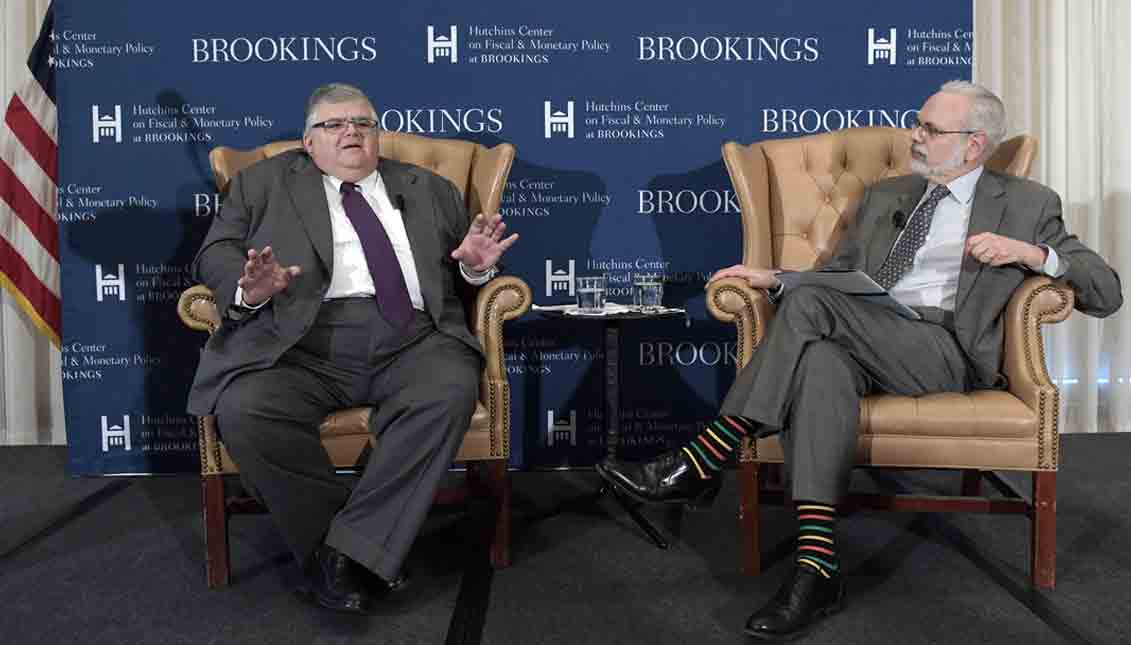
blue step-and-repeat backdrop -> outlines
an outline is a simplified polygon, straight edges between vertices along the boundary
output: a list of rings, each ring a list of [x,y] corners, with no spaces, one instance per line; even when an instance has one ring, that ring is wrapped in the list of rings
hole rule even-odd
[[[665,305],[687,307],[689,319],[626,323],[622,332],[621,454],[643,456],[680,443],[713,413],[735,375],[735,331],[705,313],[703,285],[713,270],[740,260],[740,213],[720,156],[720,146],[868,125],[907,126],[926,97],[945,80],[970,77],[973,40],[971,2],[908,3],[903,0],[615,3],[583,0],[561,3],[508,2],[316,3],[122,0],[106,3],[57,1],[56,56],[61,151],[59,204],[62,244],[64,389],[71,472],[78,474],[189,472],[198,470],[196,423],[183,409],[205,334],[185,329],[175,313],[176,298],[191,282],[187,267],[220,204],[206,158],[215,145],[249,148],[274,140],[300,137],[305,99],[316,86],[333,80],[357,84],[373,98],[385,129],[518,146],[502,209],[509,228],[522,236],[505,260],[507,271],[528,281],[539,305],[569,302],[574,276],[609,274],[611,300],[629,302],[632,274],[658,271],[666,276]],[[553,321],[532,313],[506,326],[508,369],[512,385],[513,465],[531,469],[590,464],[603,453],[603,337],[600,323]]]

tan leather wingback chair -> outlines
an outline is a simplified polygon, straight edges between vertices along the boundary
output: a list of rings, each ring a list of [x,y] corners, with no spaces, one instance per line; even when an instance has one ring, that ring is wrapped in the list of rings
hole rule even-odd
[[[890,395],[869,396],[862,402],[857,460],[858,466],[963,470],[962,495],[954,498],[850,495],[846,506],[915,511],[947,511],[1027,513],[1032,519],[1030,566],[1033,583],[1050,589],[1055,583],[1055,485],[1059,454],[1058,420],[1059,392],[1047,374],[1040,325],[1065,320],[1074,307],[1072,290],[1045,277],[1032,277],[1014,294],[1007,311],[1004,369],[1009,381],[1009,391],[976,391],[965,394],[936,394],[916,398]],[[891,128],[854,128],[831,133],[745,145],[724,143],[723,156],[742,209],[744,265],[805,270],[833,255],[837,228],[852,221],[866,187],[880,179],[909,173],[909,131]],[[764,335],[774,307],[763,294],[739,279],[729,279],[712,284],[708,291],[708,308],[717,319],[737,325],[740,369],[747,364]],[[783,462],[783,453],[777,437],[745,442],[741,452],[741,516],[745,570],[753,575],[760,572],[759,507],[762,464]],[[1003,143],[986,166],[1015,176],[1027,176],[1037,146],[1034,138],[1021,135]],[[1031,471],[1033,482],[1031,502],[1015,494],[1002,498],[979,497],[982,474],[999,486],[1004,483],[991,472],[997,470]]]
[[[469,312],[469,325],[485,350],[486,360],[480,383],[479,400],[456,460],[467,463],[469,489],[492,497],[495,514],[490,560],[498,568],[510,563],[510,480],[506,469],[510,451],[510,391],[504,363],[503,322],[523,315],[532,304],[530,287],[516,277],[497,277],[479,289]],[[497,212],[515,154],[514,146],[504,143],[491,148],[467,141],[434,139],[415,135],[382,131],[379,136],[382,156],[424,167],[452,181],[465,197],[469,215]],[[198,419],[208,577],[210,588],[229,584],[228,516],[249,506],[247,499],[227,499],[223,477],[239,472],[216,433],[214,416]],[[370,449],[379,450],[367,428],[371,407],[342,410],[328,416],[320,426],[322,441],[335,467],[347,469],[363,466]],[[235,173],[256,162],[302,145],[299,140],[270,143],[246,152],[220,146],[211,152],[210,159],[218,190],[224,192]],[[206,286],[198,285],[185,290],[178,301],[178,314],[190,328],[213,333],[220,322],[214,299]],[[436,501],[454,501],[464,498],[463,491],[441,490]],[[478,474],[480,463],[488,472],[485,485]]]

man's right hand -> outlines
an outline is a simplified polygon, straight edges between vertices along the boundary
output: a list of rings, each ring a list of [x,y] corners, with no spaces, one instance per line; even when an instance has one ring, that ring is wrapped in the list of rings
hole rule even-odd
[[[740,264],[721,269],[712,275],[708,281],[708,285],[717,280],[730,277],[745,279],[751,287],[770,290],[775,289],[781,284],[776,275],[776,271],[772,269],[755,269]]]
[[[243,274],[237,282],[242,291],[244,304],[252,307],[257,306],[288,287],[292,279],[301,274],[301,267],[297,266],[282,267],[275,259],[271,247],[267,246],[260,251],[249,249],[247,253],[248,260],[245,264]]]

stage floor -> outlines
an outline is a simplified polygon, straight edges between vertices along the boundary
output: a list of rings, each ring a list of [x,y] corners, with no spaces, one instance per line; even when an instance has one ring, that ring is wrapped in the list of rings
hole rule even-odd
[[[72,479],[64,476],[65,448],[11,447],[0,451],[0,644],[242,643],[741,643],[744,618],[774,593],[787,566],[794,520],[781,508],[767,508],[763,546],[769,570],[757,579],[739,574],[737,487],[732,472],[714,506],[705,512],[645,511],[671,539],[671,549],[658,551],[609,499],[592,508],[575,508],[565,503],[594,489],[597,477],[591,472],[514,473],[514,565],[496,572],[486,566],[485,549],[474,540],[477,514],[437,508],[411,553],[412,588],[383,603],[373,616],[357,618],[324,612],[296,600],[287,589],[297,572],[268,516],[239,516],[232,521],[233,584],[225,590],[206,589],[198,477]],[[839,537],[849,590],[845,611],[821,623],[805,643],[1122,643],[1131,641],[1131,517],[1126,509],[1131,495],[1131,435],[1065,435],[1058,484],[1058,588],[1050,592],[1033,590],[1027,582],[1028,519],[1009,516],[899,514],[859,512],[841,521]],[[959,489],[959,473],[901,473],[899,483],[922,490]],[[873,486],[867,473],[858,473],[853,488]]]

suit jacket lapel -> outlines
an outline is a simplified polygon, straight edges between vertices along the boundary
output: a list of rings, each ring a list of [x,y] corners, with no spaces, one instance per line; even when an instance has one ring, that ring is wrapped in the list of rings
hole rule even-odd
[[[1005,202],[1002,198],[1005,192],[1001,180],[986,169],[976,186],[967,234],[967,238],[985,232],[995,232],[999,229],[1004,212]],[[956,316],[969,294],[985,265],[964,253],[955,303]]]
[[[379,167],[390,200],[396,208],[403,199],[402,218],[411,247],[423,300],[428,311],[434,320],[438,320],[442,310],[440,263],[435,260],[444,256],[444,251],[438,237],[438,226],[432,200],[417,183],[418,177],[408,166],[382,157]]]
[[[872,235],[867,251],[865,267],[865,272],[873,276],[880,269],[890,250],[900,229],[895,226],[894,218],[895,212],[903,212],[905,220],[911,213],[925,189],[927,181],[923,180],[922,185],[917,187],[914,191],[902,194],[892,202],[880,218]]]
[[[333,268],[332,234],[330,216],[321,172],[307,156],[303,155],[297,159],[290,168],[294,174],[293,181],[288,183],[291,196],[298,217],[311,241],[314,248],[327,273],[331,273]]]

